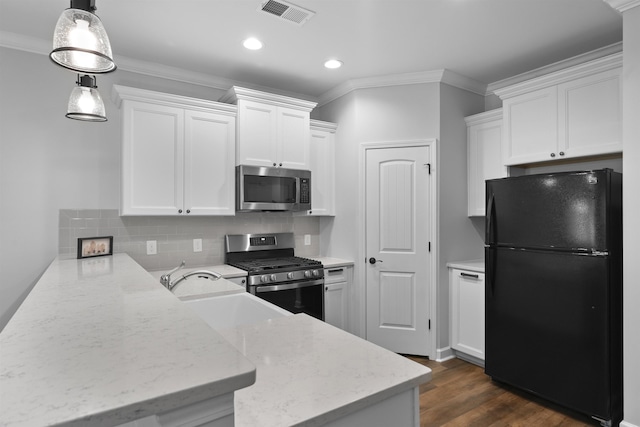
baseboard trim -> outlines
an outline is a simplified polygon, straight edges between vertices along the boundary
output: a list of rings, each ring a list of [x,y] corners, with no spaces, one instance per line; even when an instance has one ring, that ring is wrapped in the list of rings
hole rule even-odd
[[[452,350],[451,347],[444,347],[446,348],[437,349],[436,352],[436,361],[438,362],[442,362],[455,358],[455,355]]]
[[[621,421],[620,426],[621,427],[640,427],[636,425],[626,421]]]

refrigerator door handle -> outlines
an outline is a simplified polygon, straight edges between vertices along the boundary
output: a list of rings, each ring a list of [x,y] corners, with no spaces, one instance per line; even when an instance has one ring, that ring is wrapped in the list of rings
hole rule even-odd
[[[488,249],[485,256],[486,260],[487,278],[488,279],[486,284],[488,296],[493,298],[494,292],[495,274],[493,249]]]
[[[493,223],[494,197],[494,196],[492,192],[487,203],[486,210],[486,244],[494,243],[493,234],[494,230]]]

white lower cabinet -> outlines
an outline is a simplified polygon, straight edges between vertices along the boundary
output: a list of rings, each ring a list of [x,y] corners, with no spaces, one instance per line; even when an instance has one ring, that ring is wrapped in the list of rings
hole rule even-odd
[[[122,135],[121,215],[235,215],[235,107],[230,105],[114,85],[114,96],[122,107],[123,120]]]
[[[341,266],[343,267],[327,268],[324,270],[325,278],[324,304],[325,316],[325,322],[344,330],[348,329],[347,311],[348,301],[348,292],[352,279],[353,267],[349,266]]]
[[[451,347],[459,354],[468,355],[481,361],[485,359],[485,274],[476,270],[467,270],[456,268],[449,268],[451,308]]]

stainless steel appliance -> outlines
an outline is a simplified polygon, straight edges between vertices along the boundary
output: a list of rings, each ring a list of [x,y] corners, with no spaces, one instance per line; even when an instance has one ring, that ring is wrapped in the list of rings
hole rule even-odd
[[[622,416],[622,175],[609,169],[589,171],[525,176],[492,180],[486,182],[486,345],[485,372],[494,379],[510,384],[590,416],[607,426],[617,426]]]
[[[324,321],[324,270],[320,261],[294,256],[295,239],[293,233],[273,233],[271,234],[256,234],[226,235],[225,248],[225,263],[248,272],[247,291],[293,313],[305,313]]]
[[[241,212],[254,211],[303,211],[311,209],[311,172],[307,170],[299,170],[282,168],[241,165],[236,167],[236,210]]]

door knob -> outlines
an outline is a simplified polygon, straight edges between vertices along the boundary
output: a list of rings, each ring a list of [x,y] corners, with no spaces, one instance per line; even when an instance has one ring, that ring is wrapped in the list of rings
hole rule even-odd
[[[372,264],[372,265],[377,263],[378,262],[384,262],[381,260],[376,260],[376,258],[372,257],[370,258],[369,259],[369,263]]]

